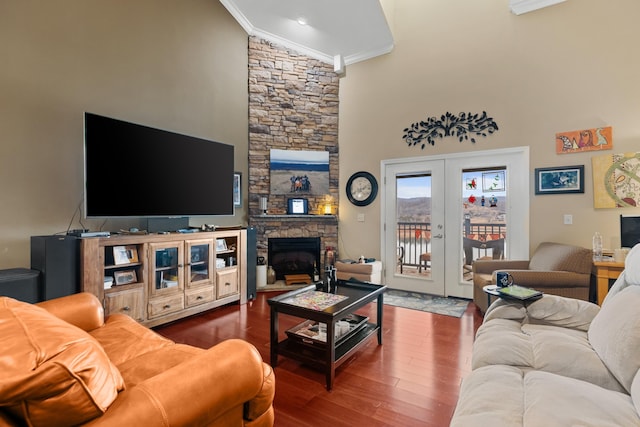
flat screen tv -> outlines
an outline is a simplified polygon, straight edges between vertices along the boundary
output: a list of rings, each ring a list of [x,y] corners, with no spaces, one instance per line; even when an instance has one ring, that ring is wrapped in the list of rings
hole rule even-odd
[[[636,216],[622,216],[621,214],[620,219],[621,241],[621,247],[626,248],[630,248],[634,247],[638,243],[640,243],[640,217]]]
[[[176,217],[234,215],[233,197],[234,147],[230,145],[110,118],[91,113],[84,113],[84,128],[85,217]]]

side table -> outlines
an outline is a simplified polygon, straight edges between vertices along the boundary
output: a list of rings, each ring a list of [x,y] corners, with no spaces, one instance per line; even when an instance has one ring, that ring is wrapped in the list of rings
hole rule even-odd
[[[483,291],[487,294],[488,302],[488,306],[492,305],[491,304],[491,295],[496,296],[503,299],[514,302],[520,302],[526,306],[530,303],[539,299],[543,296],[543,293],[529,288],[517,286],[514,283],[514,288],[523,288],[520,290],[527,290],[534,291],[538,294],[527,297],[522,297],[503,293],[498,290],[500,288],[496,285],[487,285],[483,287]]]
[[[487,294],[487,309],[491,304],[491,296],[501,297],[500,296],[500,294],[497,289],[498,289],[498,285],[487,285],[483,287],[483,291]]]
[[[625,265],[625,262],[605,261],[593,261],[592,273],[596,278],[597,303],[601,306],[609,290],[609,280],[618,278],[624,269]]]

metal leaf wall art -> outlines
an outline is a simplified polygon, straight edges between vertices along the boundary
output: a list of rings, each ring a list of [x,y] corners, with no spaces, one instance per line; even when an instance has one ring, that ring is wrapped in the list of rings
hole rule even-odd
[[[476,141],[473,135],[486,137],[488,134],[492,134],[499,129],[496,122],[483,111],[482,114],[477,113],[475,114],[462,112],[456,116],[448,111],[439,118],[431,117],[426,120],[415,123],[403,130],[404,134],[403,139],[410,147],[421,143],[421,149],[424,149],[426,144],[435,145],[435,139],[450,136],[455,136],[461,142],[465,140],[469,140],[474,144]]]

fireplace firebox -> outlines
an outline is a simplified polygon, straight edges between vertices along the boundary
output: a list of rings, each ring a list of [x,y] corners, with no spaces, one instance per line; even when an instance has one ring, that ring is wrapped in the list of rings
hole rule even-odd
[[[285,275],[302,274],[307,274],[313,278],[314,266],[314,262],[319,271],[321,267],[320,262],[320,250],[321,242],[320,237],[299,237],[297,238],[268,238],[268,263],[272,266],[276,273],[276,280],[285,280]]]

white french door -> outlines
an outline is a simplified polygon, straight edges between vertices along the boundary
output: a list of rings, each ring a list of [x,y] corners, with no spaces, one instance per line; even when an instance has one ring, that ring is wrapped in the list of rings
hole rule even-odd
[[[505,227],[508,222],[508,233],[504,228],[498,237],[503,238],[501,257],[516,259],[529,259],[529,147],[514,148],[418,158],[386,160],[381,163],[381,175],[383,179],[383,189],[381,193],[382,243],[381,251],[384,264],[384,283],[391,288],[437,295],[473,298],[473,290],[469,270],[470,261],[465,259],[465,248],[468,256],[480,256],[463,246],[469,223],[469,197],[465,192],[465,178],[470,170],[495,170],[504,171],[504,188],[506,195],[504,203]]]
[[[445,263],[444,250],[445,202],[444,191],[435,190],[444,186],[445,172],[445,160],[422,160],[413,162],[389,164],[385,169],[384,180],[384,205],[385,225],[384,229],[385,253],[392,256],[386,256],[385,283],[393,283],[392,288],[439,295],[444,295],[444,271]],[[395,270],[391,266],[401,264]]]

